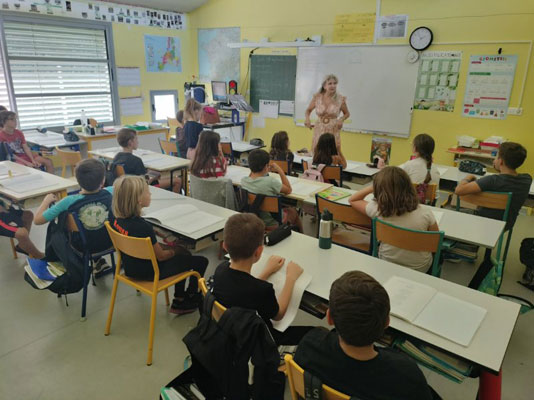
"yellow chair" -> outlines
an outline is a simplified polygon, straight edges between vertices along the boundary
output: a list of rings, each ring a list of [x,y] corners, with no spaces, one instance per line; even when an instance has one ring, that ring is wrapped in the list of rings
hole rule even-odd
[[[167,155],[173,156],[177,154],[177,150],[176,143],[174,142],[158,139],[162,152],[163,153]]]
[[[321,172],[323,177],[326,182],[333,180],[339,182],[339,187],[343,186],[342,175],[342,166],[336,165],[326,165]],[[306,171],[309,167],[308,161],[303,160],[302,162],[303,166],[303,170]]]
[[[360,213],[353,209],[350,205],[346,205],[325,199],[316,194],[317,213],[320,218],[325,207],[332,215],[334,220],[356,227],[357,230],[363,231],[369,234],[369,239],[364,242],[355,242],[357,238],[352,231],[348,230],[336,229],[332,232],[332,242],[339,245],[369,254],[371,254],[371,243],[372,219],[366,215]]]
[[[14,259],[18,259],[18,255],[16,250],[16,246],[13,238],[10,238],[10,243]]]
[[[70,165],[71,171],[71,177],[75,179],[75,168],[76,164],[82,160],[81,153],[78,151],[68,151],[62,150],[57,146],[55,149],[60,159],[62,167],[61,176],[64,178],[66,174],[66,167]]]
[[[293,358],[290,354],[286,354],[284,358],[287,369],[287,373],[289,382],[291,396],[292,400],[297,400],[305,398],[304,371],[293,359]],[[324,384],[321,387],[323,392],[321,398],[324,400],[350,400],[351,397],[340,392]]]
[[[170,304],[169,299],[168,288],[189,277],[195,277],[198,281],[201,277],[197,271],[190,271],[182,273],[160,280],[158,262],[150,238],[142,238],[130,237],[123,235],[112,229],[108,220],[105,224],[118,257],[112,291],[110,306],[105,331],[106,336],[110,334],[110,330],[119,280],[120,281],[152,297],[149,333],[149,337],[147,361],[147,365],[151,365],[152,361],[155,319],[157,300],[158,292],[165,291],[165,298],[167,306]],[[122,253],[126,254],[132,257],[151,261],[154,272],[154,281],[142,281],[130,278],[121,273],[122,259]]]
[[[214,306],[212,309],[212,317],[217,323],[227,309],[226,307],[225,307],[217,301],[214,301]],[[198,282],[199,287],[203,295],[204,297],[208,291],[205,279],[201,278]]]

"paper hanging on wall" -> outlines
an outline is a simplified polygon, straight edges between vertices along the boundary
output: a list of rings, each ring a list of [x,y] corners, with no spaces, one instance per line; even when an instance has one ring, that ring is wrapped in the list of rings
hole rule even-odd
[[[117,71],[118,85],[121,86],[141,86],[141,81],[140,68],[136,67],[117,67]]]
[[[459,67],[461,63],[462,52],[457,51],[445,52],[428,51],[430,52],[422,52],[417,83],[416,95],[414,101],[414,108],[420,110],[442,111],[453,112],[456,98],[456,93],[459,75]]]
[[[340,43],[369,43],[373,41],[375,30],[375,13],[355,13],[353,14],[349,14],[337,15],[335,18],[334,27],[333,42]]]
[[[467,79],[462,115],[466,117],[493,119],[506,119],[515,73],[518,55],[475,55],[470,57],[469,69]]]
[[[389,16],[384,16],[378,17],[376,22],[377,32],[377,39],[399,38],[403,38],[407,36],[408,15],[391,15]]]
[[[280,100],[279,107],[279,114],[294,116],[294,101],[282,100]]]
[[[126,116],[143,115],[143,105],[141,97],[131,97],[129,98],[120,98],[120,102],[121,116]]]
[[[265,119],[263,116],[259,115],[254,115],[253,118],[253,127],[256,128],[265,128]]]
[[[259,103],[259,111],[260,115],[264,118],[270,118],[277,119],[278,117],[279,101],[275,100],[261,100],[260,98]]]

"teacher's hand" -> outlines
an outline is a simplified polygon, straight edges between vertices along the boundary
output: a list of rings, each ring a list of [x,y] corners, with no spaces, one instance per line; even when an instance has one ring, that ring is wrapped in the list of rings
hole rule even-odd
[[[309,120],[306,120],[304,124],[307,128],[312,129],[314,128],[314,125],[312,124],[311,123]]]
[[[344,121],[342,120],[337,120],[336,125],[336,126],[338,129],[342,129]]]

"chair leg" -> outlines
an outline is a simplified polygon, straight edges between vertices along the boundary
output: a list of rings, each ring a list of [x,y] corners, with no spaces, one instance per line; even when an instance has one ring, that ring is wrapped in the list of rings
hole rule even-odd
[[[16,247],[13,238],[10,238],[11,250],[12,248],[13,257],[14,259],[18,259],[18,255],[15,248]]]
[[[169,306],[170,304],[168,289],[165,289],[165,295],[166,305]]]
[[[113,284],[109,311],[104,334],[107,336],[110,334],[110,330],[112,319],[116,297],[118,285],[118,280],[115,276]]]
[[[157,300],[157,292],[152,294],[151,315],[150,315],[149,338],[148,349],[147,360],[147,364],[148,366],[152,365],[153,345],[154,336],[155,320]]]
[[[87,255],[84,258],[83,285],[82,304],[81,317],[81,321],[85,321],[86,319],[86,315],[87,299],[88,289],[90,270],[90,262],[91,262]]]

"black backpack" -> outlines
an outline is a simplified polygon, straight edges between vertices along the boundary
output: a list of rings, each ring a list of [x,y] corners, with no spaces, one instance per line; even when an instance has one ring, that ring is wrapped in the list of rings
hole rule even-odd
[[[520,260],[526,267],[530,269],[534,269],[534,238],[526,238],[522,240],[520,248]]]
[[[459,165],[458,168],[460,171],[481,176],[486,174],[486,170],[485,165],[481,163],[476,161],[468,160],[462,160]]]

